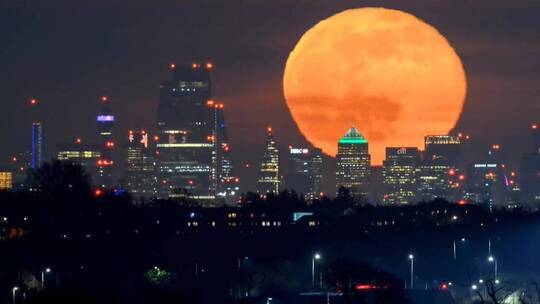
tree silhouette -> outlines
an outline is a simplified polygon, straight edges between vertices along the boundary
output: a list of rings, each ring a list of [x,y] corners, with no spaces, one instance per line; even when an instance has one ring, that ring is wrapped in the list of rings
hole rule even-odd
[[[35,169],[31,169],[27,177],[30,189],[41,192],[42,194],[56,197],[73,196],[89,196],[91,192],[91,186],[89,176],[81,165],[70,162],[57,160],[53,160],[49,163],[45,163],[40,167]]]

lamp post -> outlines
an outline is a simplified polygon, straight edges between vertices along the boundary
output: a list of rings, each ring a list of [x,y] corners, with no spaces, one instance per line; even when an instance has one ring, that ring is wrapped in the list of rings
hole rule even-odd
[[[16,292],[20,289],[18,288],[20,287],[16,286],[12,288],[12,296],[13,304],[16,304]]]
[[[410,253],[408,257],[410,261],[410,289],[414,289],[414,255]]]
[[[316,260],[317,260],[321,259],[321,255],[318,253],[317,253],[313,256],[312,261],[312,287],[315,288],[315,264]]]
[[[494,263],[494,279],[497,280],[498,274],[498,264],[497,260],[494,256],[490,256],[489,255],[488,260],[490,263]]]
[[[41,278],[42,288],[45,288],[45,276],[46,272],[47,274],[51,272],[51,269],[47,267],[46,269],[45,267],[45,269],[41,271]]]

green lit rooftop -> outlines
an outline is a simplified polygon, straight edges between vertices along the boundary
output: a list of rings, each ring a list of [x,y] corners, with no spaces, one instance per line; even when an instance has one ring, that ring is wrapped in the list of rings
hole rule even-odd
[[[368,142],[366,138],[353,126],[348,131],[339,141],[338,143],[341,144],[367,144]]]

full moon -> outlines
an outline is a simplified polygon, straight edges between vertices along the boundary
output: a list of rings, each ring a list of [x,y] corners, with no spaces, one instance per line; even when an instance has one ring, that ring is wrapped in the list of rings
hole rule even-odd
[[[386,147],[423,147],[424,136],[446,134],[453,128],[461,113],[466,95],[466,77],[460,58],[444,36],[429,24],[408,13],[396,10],[380,8],[362,8],[343,11],[318,23],[303,35],[287,59],[283,80],[284,93],[288,107],[299,129],[310,143],[332,156],[337,153],[337,142],[353,124],[368,140],[373,165],[380,165],[384,159]]]

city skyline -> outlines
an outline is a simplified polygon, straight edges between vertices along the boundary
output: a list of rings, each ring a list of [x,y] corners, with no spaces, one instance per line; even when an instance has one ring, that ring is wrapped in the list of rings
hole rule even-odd
[[[540,97],[538,82],[540,67],[540,2],[536,0],[482,2],[467,0],[249,0],[91,0],[0,0],[0,147],[0,259],[7,262],[0,269],[0,302],[16,304],[50,303],[331,304],[540,304]]]
[[[118,134],[124,134],[132,123],[139,129],[153,130],[152,120],[144,113],[152,113],[157,106],[156,79],[162,79],[171,63],[182,64],[193,62],[193,58],[202,57],[204,62],[211,60],[215,65],[216,100],[226,103],[232,114],[229,118],[231,139],[237,153],[234,160],[238,164],[242,159],[252,164],[257,162],[256,152],[262,150],[262,143],[254,139],[264,134],[264,126],[274,125],[282,150],[289,145],[307,146],[299,132],[283,132],[295,128],[294,123],[288,116],[281,94],[281,82],[282,70],[275,68],[264,69],[272,72],[261,78],[251,77],[256,70],[271,64],[282,68],[288,52],[302,33],[320,19],[347,8],[370,6],[369,2],[331,4],[322,2],[317,5],[306,7],[305,17],[292,20],[286,15],[280,18],[287,24],[292,24],[294,31],[279,44],[279,56],[260,51],[257,58],[251,51],[249,56],[242,56],[243,48],[226,51],[227,56],[236,56],[236,62],[251,62],[250,68],[240,64],[232,64],[205,42],[193,44],[189,50],[179,49],[174,39],[168,42],[175,46],[161,50],[155,56],[153,52],[146,62],[127,56],[126,60],[112,61],[107,74],[87,65],[85,48],[80,56],[57,57],[55,48],[47,48],[47,55],[54,59],[49,62],[32,62],[36,77],[50,70],[56,76],[32,80],[32,86],[25,80],[17,81],[7,72],[3,82],[11,88],[1,91],[11,113],[4,122],[9,125],[28,118],[26,104],[31,97],[40,100],[48,110],[42,110],[44,121],[53,123],[45,128],[51,135],[51,142],[63,142],[72,137],[66,130],[84,120],[75,117],[95,112],[98,106],[93,102],[97,96],[109,95],[117,112],[126,114],[118,123]],[[522,135],[534,119],[535,105],[531,96],[534,91],[526,78],[531,68],[520,68],[521,73],[514,76],[517,66],[509,66],[506,60],[491,60],[501,66],[498,73],[490,73],[492,65],[484,64],[482,58],[488,50],[485,44],[470,42],[497,39],[495,45],[512,38],[494,36],[489,27],[502,27],[504,33],[519,31],[518,39],[530,36],[530,23],[512,23],[511,16],[525,10],[538,9],[537,5],[524,3],[507,12],[498,9],[504,4],[496,4],[477,20],[479,5],[474,4],[460,20],[476,25],[481,19],[500,20],[501,24],[492,22],[474,27],[475,31],[467,36],[460,35],[463,25],[436,14],[443,10],[455,11],[466,3],[456,2],[451,5],[437,1],[427,6],[420,6],[416,3],[401,4],[390,1],[381,5],[391,8],[403,9],[434,25],[448,38],[464,62],[470,89],[463,114],[458,123],[458,129],[470,134],[478,144],[472,150],[479,154],[483,146],[499,143],[513,154],[519,154],[525,151],[530,142],[528,137]],[[9,9],[28,17],[17,21],[10,18],[4,18],[18,36],[3,45],[7,52],[27,42],[21,39],[55,28],[51,20],[40,12],[50,12],[54,5],[49,8],[38,6],[31,8],[13,5]],[[2,136],[20,151],[26,143],[18,129],[10,132],[4,126]],[[253,36],[257,49],[263,51],[269,48],[254,37],[250,25],[261,25],[249,17],[239,28]],[[114,39],[105,44],[95,42],[95,47],[107,52],[97,52],[93,55],[103,59],[119,45]],[[241,7],[245,13],[267,9],[274,13],[287,4],[278,2],[275,7],[256,4]],[[88,71],[90,85],[78,88],[74,81],[77,70]],[[64,29],[69,48],[81,48],[79,38]],[[211,8],[213,4],[189,4],[196,14]],[[15,60],[5,65],[8,70],[16,67],[26,69],[29,63]],[[115,7],[112,3],[105,15],[107,24],[114,23]],[[79,126],[80,137],[88,137],[95,131],[89,126]],[[63,122],[52,119],[60,106],[65,110],[66,116]],[[517,107],[515,111],[507,111],[508,100],[518,100],[524,107]],[[489,58],[507,56],[505,48],[490,51]],[[124,71],[138,71],[151,77],[124,76]],[[522,56],[528,56],[528,48],[517,47],[511,51]],[[212,31],[216,25],[212,23],[205,26],[205,32],[219,41]],[[86,20],[97,13],[95,5],[89,5]],[[65,81],[64,89],[51,83],[48,78]],[[128,10],[128,16],[137,16],[139,7],[135,6]],[[133,49],[134,54],[148,53],[145,48],[139,46]],[[88,32],[86,23],[76,23],[75,28]],[[132,37],[132,32],[117,24],[127,36],[128,42]],[[1,150],[2,159],[8,159],[13,153]],[[128,79],[137,84],[137,89],[130,91]],[[264,122],[253,118],[265,112]],[[58,69],[45,69],[53,62],[58,65]],[[249,130],[251,136],[239,136],[243,130]],[[242,37],[242,32],[231,37],[236,40]],[[261,56],[270,56],[270,60],[257,60]],[[491,111],[504,111],[507,115],[498,115]],[[111,53],[117,58],[122,52],[118,50]],[[262,28],[269,33],[279,29]],[[36,52],[35,48],[29,47],[26,52]],[[66,12],[72,11],[73,7],[66,5]],[[531,13],[519,15],[528,19]],[[145,74],[138,66],[151,72]],[[93,42],[101,38],[92,35]],[[106,28],[98,27],[96,31],[101,32]],[[25,33],[22,29],[36,29]],[[64,13],[58,17],[70,18]],[[248,128],[251,124],[261,128]],[[54,42],[56,37],[47,36]],[[187,32],[194,37],[194,32]],[[519,85],[519,92],[514,88]],[[23,58],[18,55],[12,58]]]

